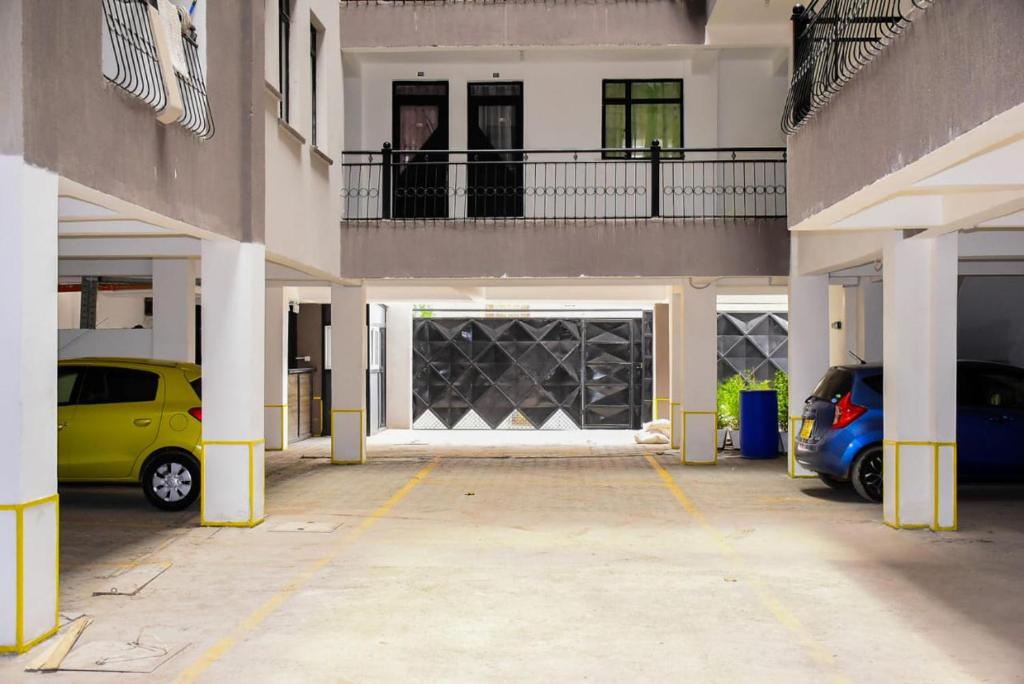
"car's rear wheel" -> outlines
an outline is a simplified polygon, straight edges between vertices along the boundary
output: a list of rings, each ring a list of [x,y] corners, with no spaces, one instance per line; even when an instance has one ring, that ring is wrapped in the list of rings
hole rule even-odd
[[[143,469],[141,483],[146,497],[154,506],[166,510],[182,510],[190,506],[200,494],[200,471],[199,464],[193,456],[184,452],[173,451],[159,454],[152,457]]]
[[[874,446],[866,449],[855,459],[851,472],[851,481],[857,493],[864,499],[874,502],[881,502],[883,497],[883,449],[879,446]]]
[[[850,483],[846,480],[841,479],[829,474],[823,473],[818,473],[819,479],[825,484],[831,488],[836,489],[841,489],[847,487]]]

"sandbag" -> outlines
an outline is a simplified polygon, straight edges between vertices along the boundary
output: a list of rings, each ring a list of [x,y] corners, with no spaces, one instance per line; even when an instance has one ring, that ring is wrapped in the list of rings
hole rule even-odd
[[[659,419],[646,423],[642,425],[643,431],[659,433],[670,437],[671,431],[671,422],[667,419]]]
[[[635,442],[639,444],[668,444],[670,441],[669,437],[659,432],[653,432],[644,430],[635,434]]]

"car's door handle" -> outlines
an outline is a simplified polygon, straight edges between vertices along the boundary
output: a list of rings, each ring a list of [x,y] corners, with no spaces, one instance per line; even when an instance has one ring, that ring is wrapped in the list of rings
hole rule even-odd
[[[58,431],[62,430],[66,427],[66,423],[58,423],[57,427]]]
[[[151,424],[152,420],[147,418],[138,418],[133,421],[135,426],[141,427],[145,427]]]

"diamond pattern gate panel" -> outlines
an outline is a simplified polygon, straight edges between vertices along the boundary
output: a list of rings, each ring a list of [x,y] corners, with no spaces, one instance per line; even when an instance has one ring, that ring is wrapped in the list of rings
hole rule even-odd
[[[770,380],[777,370],[788,371],[788,318],[786,313],[718,313],[718,377],[719,382],[739,373],[750,373],[758,380]]]
[[[413,381],[414,429],[561,429],[638,427],[640,418],[650,409],[642,405],[643,377],[651,375],[650,369],[633,370],[634,360],[643,357],[641,318],[603,322],[592,330],[586,327],[592,320],[556,318],[426,318],[414,320]],[[592,400],[584,399],[585,385]]]

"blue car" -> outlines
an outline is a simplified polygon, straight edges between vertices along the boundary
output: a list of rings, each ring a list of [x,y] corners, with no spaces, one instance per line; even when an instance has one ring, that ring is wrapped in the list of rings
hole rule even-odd
[[[850,483],[863,498],[877,503],[883,499],[883,370],[880,364],[831,367],[806,401],[796,440],[795,456],[798,463],[817,474],[829,486],[840,487]],[[958,479],[963,482],[999,482],[1021,480],[1024,476],[1024,369],[998,363],[959,361],[957,373],[957,409]]]

